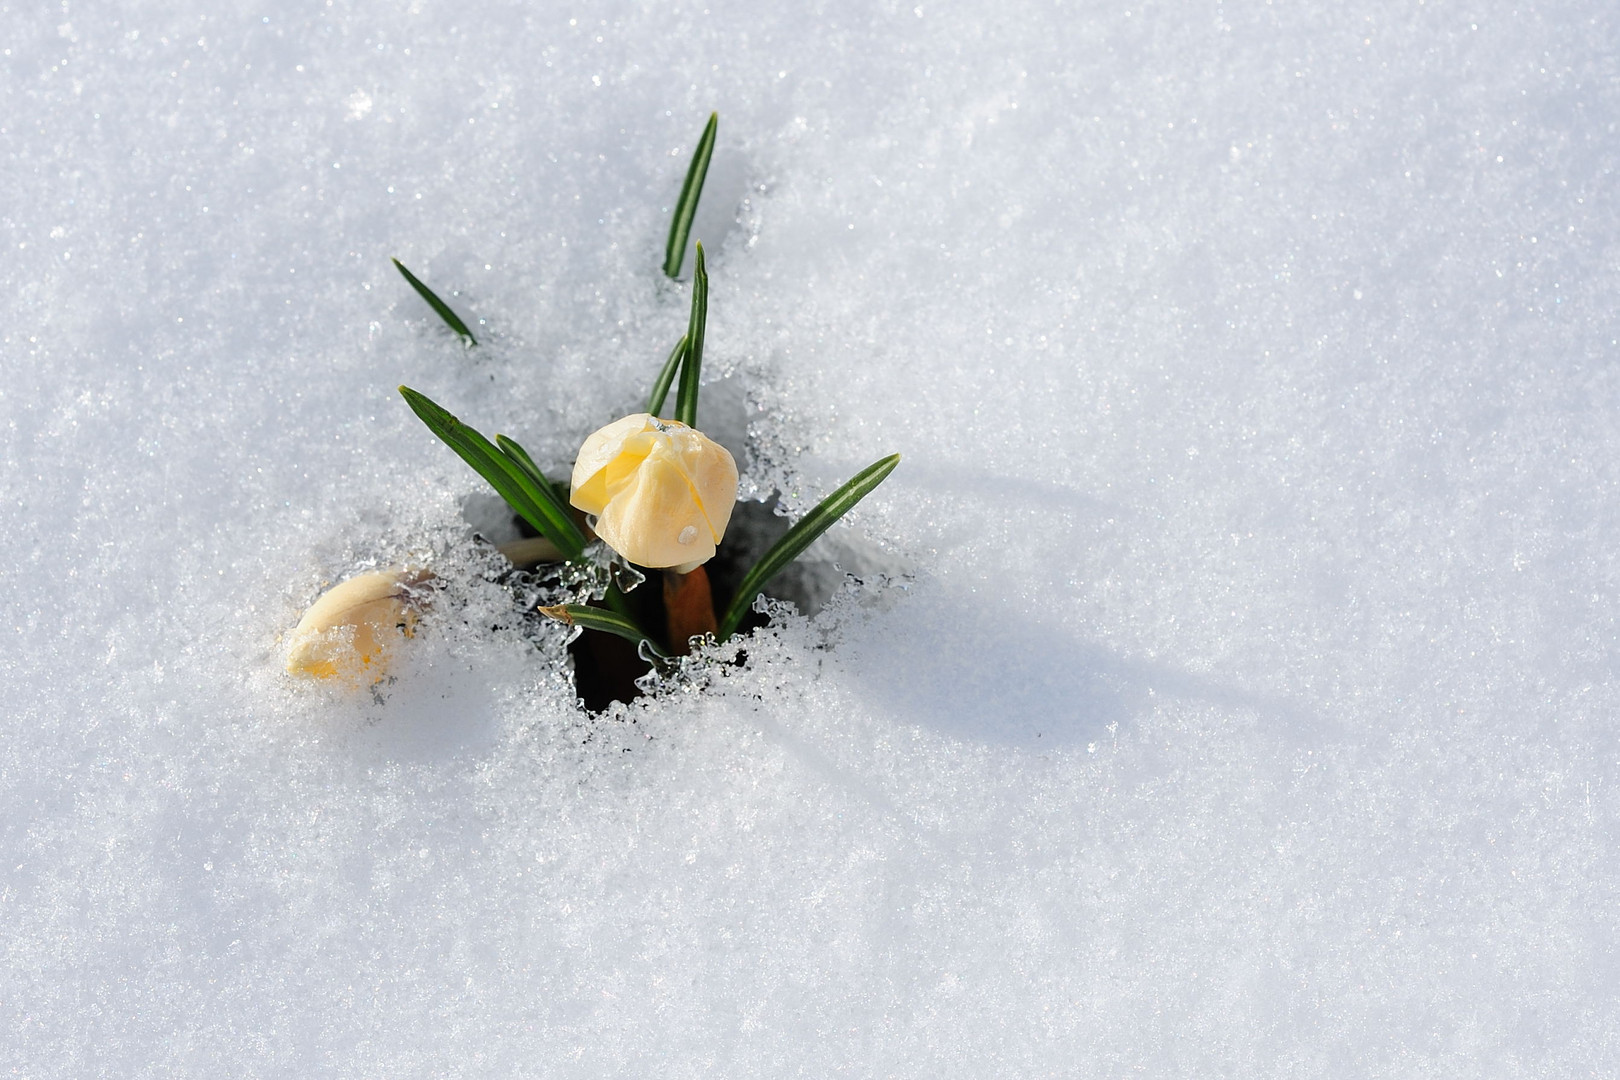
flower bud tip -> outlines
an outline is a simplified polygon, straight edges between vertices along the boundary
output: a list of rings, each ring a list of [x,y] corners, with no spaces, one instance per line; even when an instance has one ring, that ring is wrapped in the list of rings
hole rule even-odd
[[[400,639],[412,637],[419,605],[410,588],[431,576],[424,573],[396,569],[359,575],[330,588],[307,610],[289,638],[286,663],[288,674],[308,678],[370,684],[384,679],[391,655],[398,647]]]

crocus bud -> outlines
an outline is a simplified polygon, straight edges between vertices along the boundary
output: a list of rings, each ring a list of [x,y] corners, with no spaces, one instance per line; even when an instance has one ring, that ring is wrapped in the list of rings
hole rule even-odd
[[[373,683],[385,677],[387,663],[404,638],[412,636],[418,605],[410,589],[428,576],[421,572],[391,570],[363,574],[338,584],[322,595],[306,612],[289,639],[286,668],[290,674],[311,678]]]
[[[685,424],[638,413],[611,423],[589,436],[578,454],[572,476],[571,504],[596,518],[593,528],[601,539],[630,562],[653,568],[672,568],[686,573],[712,558],[728,524],[736,498],[738,474],[732,455],[722,446]]]

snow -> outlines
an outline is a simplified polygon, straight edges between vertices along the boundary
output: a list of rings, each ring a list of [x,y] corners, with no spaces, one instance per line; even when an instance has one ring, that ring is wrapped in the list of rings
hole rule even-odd
[[[0,613],[0,1066],[15,1076],[1582,1076],[1620,1073],[1620,746],[1615,730],[1620,492],[1619,22],[1599,0],[1156,3],[553,5],[470,0],[0,4]],[[408,383],[563,475],[585,433],[635,408],[686,320],[685,293],[658,275],[670,204],[708,111],[722,122],[697,234],[710,256],[707,423],[737,450],[747,492],[801,511],[863,465],[898,450],[903,464],[830,538],[821,558],[886,574],[744,641],[746,655],[603,718],[575,708],[561,641],[518,623],[467,523],[487,511],[476,479],[412,417],[394,387]],[[290,683],[279,641],[327,581],[408,560],[433,564],[444,588],[396,679],[377,700]],[[397,255],[471,320],[485,346],[464,352],[392,270]]]

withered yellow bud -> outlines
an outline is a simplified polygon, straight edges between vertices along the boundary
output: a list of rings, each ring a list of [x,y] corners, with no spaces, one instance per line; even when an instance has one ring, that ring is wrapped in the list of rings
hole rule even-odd
[[[324,593],[306,612],[289,639],[286,670],[296,676],[370,684],[383,679],[391,656],[405,639],[412,636],[419,606],[410,590],[429,576],[419,571],[390,570],[363,574],[342,582]]]
[[[738,474],[732,455],[722,446],[685,424],[638,413],[613,422],[589,436],[578,454],[572,476],[571,504],[596,518],[594,530],[603,541],[631,562],[653,568],[674,568],[686,573],[712,558],[728,524],[736,498]]]

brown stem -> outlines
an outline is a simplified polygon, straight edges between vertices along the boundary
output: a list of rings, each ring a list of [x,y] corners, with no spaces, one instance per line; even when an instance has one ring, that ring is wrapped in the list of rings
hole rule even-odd
[[[694,636],[717,633],[717,624],[709,581],[705,568],[700,566],[685,575],[669,569],[664,570],[663,596],[666,610],[669,643],[676,655],[686,655],[690,650],[689,639]]]

